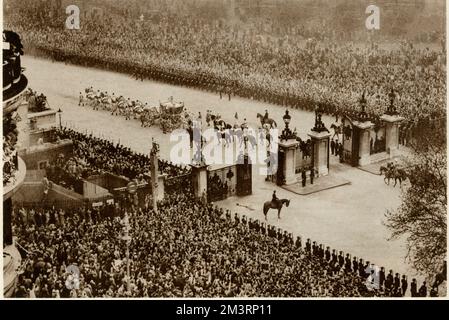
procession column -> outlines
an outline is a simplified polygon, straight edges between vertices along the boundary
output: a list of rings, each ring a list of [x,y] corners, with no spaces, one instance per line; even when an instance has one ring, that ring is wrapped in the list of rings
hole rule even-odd
[[[282,162],[279,167],[282,171],[285,181],[286,185],[297,183],[295,170],[297,149],[299,143],[296,139],[296,134],[292,132],[289,128],[289,124],[291,120],[291,116],[289,114],[287,109],[283,118],[285,127],[280,136],[278,145],[279,147],[279,152],[283,153],[283,157],[280,157]]]
[[[390,158],[395,157],[399,152],[399,127],[400,123],[405,119],[400,116],[396,109],[394,105],[395,94],[392,88],[389,96],[390,100],[390,104],[385,113],[381,116],[381,120],[386,124],[386,150]]]
[[[312,131],[308,134],[312,141],[313,154],[312,155],[312,165],[317,177],[322,176],[328,175],[329,171],[329,150],[330,132],[325,126],[321,119],[321,114],[319,110],[316,110],[315,115],[316,115],[315,126],[310,130]]]

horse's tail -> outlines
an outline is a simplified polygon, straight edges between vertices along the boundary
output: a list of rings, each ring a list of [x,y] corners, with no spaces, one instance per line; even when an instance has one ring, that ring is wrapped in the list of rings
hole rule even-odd
[[[266,202],[265,202],[263,206],[263,211],[264,215],[266,215],[269,209],[270,204]]]

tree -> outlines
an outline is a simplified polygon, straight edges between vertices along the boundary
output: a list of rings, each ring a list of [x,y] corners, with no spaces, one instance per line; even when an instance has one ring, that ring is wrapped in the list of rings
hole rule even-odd
[[[434,131],[434,135],[424,135],[428,137],[425,142],[421,139],[414,147],[414,154],[408,161],[408,176],[410,180],[410,186],[402,190],[402,204],[395,212],[387,212],[385,224],[392,232],[391,239],[407,236],[407,258],[418,272],[428,277],[432,277],[442,270],[447,252],[447,180],[446,169],[447,163],[445,142],[437,138],[438,134]],[[441,133],[446,131],[441,129]]]

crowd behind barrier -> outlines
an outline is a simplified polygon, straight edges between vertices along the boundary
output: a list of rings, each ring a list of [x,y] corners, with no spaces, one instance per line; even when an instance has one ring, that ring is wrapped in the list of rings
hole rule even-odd
[[[149,173],[150,167],[150,157],[147,155],[133,152],[130,148],[124,146],[119,143],[115,144],[105,139],[95,137],[91,134],[81,133],[69,128],[64,127],[60,129],[55,129],[58,139],[71,139],[73,143],[73,160],[82,167],[81,175],[85,177],[96,174],[108,172],[131,179],[146,180],[145,176]],[[186,174],[190,172],[190,168],[173,164],[168,161],[159,159],[158,164],[159,171],[170,177]]]
[[[50,108],[48,104],[47,98],[43,93],[39,93],[30,88],[29,87],[26,93],[26,99],[28,103],[28,112],[34,113],[35,112],[40,112],[50,110]]]
[[[4,115],[3,118],[3,145],[2,160],[3,182],[3,186],[9,183],[13,183],[15,180],[15,175],[18,169],[18,160],[16,146],[17,145],[18,133],[16,122],[16,113]]]
[[[71,210],[15,208],[13,217],[14,233],[26,257],[19,279],[16,297],[150,297],[374,297],[401,297],[406,294],[415,297],[428,296],[426,281],[419,286],[415,278],[409,284],[407,277],[382,268],[376,271],[369,262],[330,248],[307,239],[304,247],[300,237],[294,239],[292,234],[238,214],[233,217],[230,212],[194,199],[189,194],[172,194],[158,204],[158,213],[148,208],[122,207],[116,204],[98,208],[80,208]],[[125,244],[121,237],[125,210],[128,215],[131,228],[130,257],[130,291],[127,286]],[[80,271],[74,275],[68,272],[74,266]],[[437,288],[433,287],[429,294],[435,297]]]

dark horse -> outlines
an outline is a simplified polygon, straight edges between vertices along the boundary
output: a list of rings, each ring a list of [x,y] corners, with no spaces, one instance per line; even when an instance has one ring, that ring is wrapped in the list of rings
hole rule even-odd
[[[271,209],[277,209],[278,211],[278,219],[280,219],[280,213],[282,208],[284,204],[288,207],[290,203],[290,200],[286,199],[280,199],[274,203],[272,201],[268,201],[264,203],[263,209],[264,217],[265,215],[265,220],[267,220],[267,214],[270,208]]]

